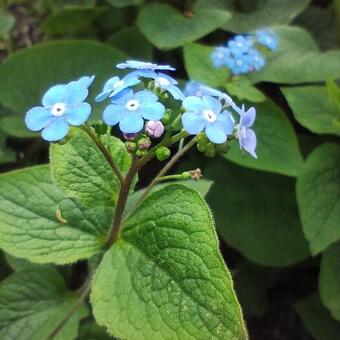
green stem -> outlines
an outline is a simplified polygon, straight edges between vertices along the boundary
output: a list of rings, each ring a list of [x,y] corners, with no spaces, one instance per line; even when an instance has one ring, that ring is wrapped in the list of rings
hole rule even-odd
[[[187,171],[180,174],[177,174],[165,176],[159,177],[157,181],[158,182],[169,180],[183,180],[190,179],[191,177],[191,175],[189,171]]]
[[[93,131],[91,127],[87,124],[86,124],[82,127],[85,131],[90,137],[104,156],[117,176],[121,184],[123,182],[124,178],[119,168],[109,152],[102,142]]]
[[[81,288],[80,291],[80,295],[77,301],[76,302],[65,316],[49,335],[45,338],[48,340],[52,339],[58,335],[58,334],[69,320],[80,307],[89,294],[91,290],[91,284],[92,282],[91,277],[88,277],[84,284]]]
[[[150,192],[155,185],[159,180],[161,178],[165,175],[178,160],[180,158],[196,143],[196,138],[194,138],[189,142],[171,158],[169,162],[164,166],[156,176],[145,190],[133,209],[131,211],[135,211],[141,204]]]
[[[126,175],[122,180],[117,202],[115,209],[115,213],[114,217],[113,222],[107,235],[106,242],[107,245],[110,246],[114,243],[118,235],[122,225],[123,216],[127,200],[133,180],[139,169],[138,165],[137,167],[138,160],[137,156],[133,155],[132,161],[129,169]]]

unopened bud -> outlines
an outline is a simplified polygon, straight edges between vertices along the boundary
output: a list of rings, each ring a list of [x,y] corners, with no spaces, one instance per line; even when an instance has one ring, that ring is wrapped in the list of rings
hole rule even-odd
[[[125,142],[125,144],[126,148],[129,153],[134,153],[137,149],[137,144],[135,142],[131,142],[132,141],[128,142]]]
[[[204,153],[205,156],[208,157],[214,157],[216,154],[215,146],[211,143],[209,144],[208,144],[205,152]]]
[[[136,139],[137,135],[136,133],[123,133],[124,138],[129,141],[134,141]]]
[[[169,109],[167,109],[164,114],[163,119],[162,117],[162,121],[165,125],[169,123],[171,119],[172,111]]]
[[[162,122],[160,121],[155,121],[151,120],[146,123],[146,125],[145,129],[149,136],[153,138],[160,138],[164,131],[164,126]]]
[[[140,157],[144,156],[148,153],[146,152],[148,151],[139,149],[136,151],[136,155]]]
[[[222,143],[224,144],[219,144],[215,145],[216,152],[220,155],[222,155],[227,154],[230,149],[230,145],[229,147],[228,143]]]
[[[159,161],[163,161],[169,158],[171,154],[170,150],[166,147],[163,146],[159,147],[156,151],[156,156]]]
[[[137,143],[138,145],[139,150],[144,150],[142,151],[148,150],[151,145],[151,141],[149,137],[143,137],[139,139]]]

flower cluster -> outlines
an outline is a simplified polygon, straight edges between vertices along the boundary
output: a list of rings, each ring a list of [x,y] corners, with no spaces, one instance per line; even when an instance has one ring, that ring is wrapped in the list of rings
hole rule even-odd
[[[103,120],[107,126],[118,126],[126,141],[127,148],[130,152],[134,152],[139,156],[144,155],[152,144],[150,138],[156,139],[161,137],[166,129],[168,137],[174,132],[183,129],[186,135],[198,135],[203,136],[209,145],[225,145],[228,139],[238,138],[241,149],[246,151],[256,158],[256,136],[251,127],[255,121],[256,112],[254,108],[247,110],[243,107],[239,108],[227,94],[195,82],[189,82],[183,93],[178,87],[178,82],[163,71],[175,71],[171,66],[135,61],[129,61],[116,65],[120,69],[133,69],[122,78],[116,76],[112,77],[105,83],[102,91],[94,98],[98,103],[107,100],[108,104],[103,112]],[[67,134],[70,125],[79,126],[86,122],[91,112],[91,105],[85,102],[89,93],[88,89],[95,78],[87,76],[63,85],[55,85],[48,90],[43,97],[41,106],[32,108],[27,112],[25,120],[27,127],[34,131],[42,130],[43,139],[53,142],[63,139]],[[170,151],[161,145],[156,152],[157,159],[163,160],[170,155]],[[167,108],[168,100],[173,100],[172,109]],[[175,128],[175,122],[181,126]],[[235,123],[238,115],[239,122]]]
[[[252,34],[242,35],[237,35],[232,39],[228,41],[225,45],[216,47],[211,54],[212,65],[216,68],[226,67],[230,69],[233,75],[246,74],[261,69],[265,66],[266,60],[264,54],[261,52],[259,47],[262,46],[271,51],[276,51],[278,47],[278,39],[275,33],[265,29],[261,29]]]

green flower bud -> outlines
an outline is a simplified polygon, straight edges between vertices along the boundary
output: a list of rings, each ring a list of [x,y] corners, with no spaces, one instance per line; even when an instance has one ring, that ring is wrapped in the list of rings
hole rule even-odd
[[[216,154],[216,152],[214,144],[210,143],[207,146],[206,151],[204,153],[205,156],[208,157],[214,157]]]
[[[163,146],[160,146],[156,151],[156,156],[159,161],[163,161],[169,158],[171,154],[171,152],[167,147]]]
[[[143,136],[143,137],[139,139],[137,143],[139,150],[144,150],[142,151],[148,150],[151,145],[151,141],[149,137]]]
[[[198,151],[201,152],[205,152],[207,148],[207,145],[203,144],[201,144],[197,143],[196,146]]]
[[[129,153],[134,153],[137,149],[137,144],[135,142],[127,141],[129,142],[125,142],[125,144],[126,148]]]
[[[145,156],[147,153],[147,152],[148,151],[139,149],[136,151],[136,155],[139,157]]]
[[[215,145],[215,147],[217,154],[222,155],[227,154],[230,149],[230,147],[227,142],[226,143],[220,144]]]

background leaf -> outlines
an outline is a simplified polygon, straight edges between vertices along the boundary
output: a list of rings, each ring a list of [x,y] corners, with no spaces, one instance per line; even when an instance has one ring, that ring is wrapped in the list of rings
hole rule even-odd
[[[312,253],[316,254],[325,249],[334,242],[340,239],[340,227],[339,223],[340,215],[340,147],[334,144],[324,144],[315,149],[308,157],[298,177],[297,184],[297,196],[301,219],[305,235],[309,242]]]
[[[178,11],[173,7],[167,4],[153,3],[143,6],[138,17],[137,24],[140,30],[147,38],[151,42],[159,49],[171,49],[196,40],[215,30],[230,18],[230,12],[216,9],[206,9],[196,8],[190,15],[186,15]]]
[[[50,334],[58,325],[76,302],[78,297],[73,293],[69,291],[64,282],[62,277],[52,268],[32,268],[15,273],[5,280],[0,285],[0,337],[5,340],[15,339],[19,340],[34,339],[46,339]],[[54,339],[63,340],[73,340],[77,334],[78,326],[80,320],[88,315],[88,309],[84,303],[71,317],[57,335]]]
[[[282,90],[290,106],[297,121],[302,125],[315,133],[332,134],[340,135],[340,110],[336,109],[331,103],[329,96],[325,87],[319,86],[303,86],[301,87],[283,88]]]
[[[234,294],[230,276],[219,253],[217,241],[210,213],[202,198],[193,190],[181,185],[171,185],[153,193],[127,221],[119,239],[105,255],[94,277],[91,299],[95,318],[100,325],[105,325],[111,334],[121,337],[137,339],[152,338],[164,339],[173,337],[191,339],[203,338],[230,339],[247,339],[239,306]]]
[[[207,200],[214,214],[218,231],[225,242],[242,253],[246,257],[259,264],[269,266],[286,266],[301,261],[309,256],[308,245],[304,237],[298,214],[295,198],[294,181],[287,177],[250,170],[243,169],[223,159],[218,159],[211,162],[203,172],[206,178],[212,179],[214,183],[207,196]]]

